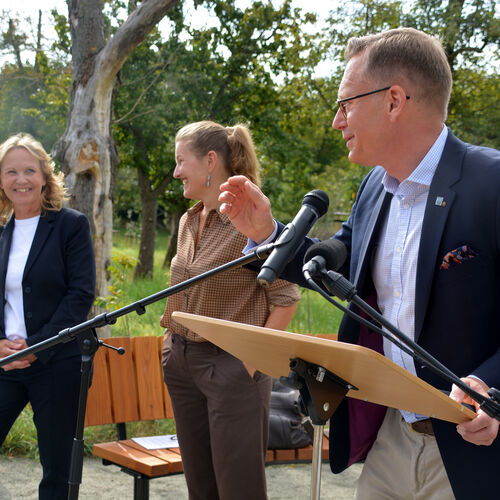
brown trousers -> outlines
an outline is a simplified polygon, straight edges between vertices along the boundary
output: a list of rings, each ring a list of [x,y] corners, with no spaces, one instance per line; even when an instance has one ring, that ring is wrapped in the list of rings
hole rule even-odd
[[[189,341],[177,335],[171,335],[164,340],[163,357],[164,377],[172,402],[176,424],[176,428],[190,500],[266,500],[265,454],[267,447],[269,427],[269,408],[272,379],[257,371],[252,379],[242,362],[209,342],[198,343]]]

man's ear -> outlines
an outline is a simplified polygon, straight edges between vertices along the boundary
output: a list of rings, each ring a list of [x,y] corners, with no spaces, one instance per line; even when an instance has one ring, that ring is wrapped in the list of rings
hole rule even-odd
[[[407,99],[405,90],[401,86],[397,85],[393,85],[388,91],[387,93],[389,100],[389,113],[390,117],[396,119],[401,113],[407,105]]]

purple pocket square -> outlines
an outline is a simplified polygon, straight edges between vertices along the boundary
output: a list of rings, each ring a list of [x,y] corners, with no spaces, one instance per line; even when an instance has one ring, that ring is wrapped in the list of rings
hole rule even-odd
[[[473,258],[479,254],[466,245],[464,245],[449,252],[445,255],[439,269],[448,269],[452,266],[460,264],[464,262]]]

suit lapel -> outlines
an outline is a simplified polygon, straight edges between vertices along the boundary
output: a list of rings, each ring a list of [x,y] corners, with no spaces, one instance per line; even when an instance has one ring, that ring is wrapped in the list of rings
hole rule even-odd
[[[415,324],[415,340],[417,341],[422,329],[434,276],[440,243],[447,219],[456,196],[451,186],[461,178],[462,163],[465,150],[462,143],[449,132],[447,141],[430,187],[427,203],[425,211],[418,257],[416,283]]]
[[[8,263],[13,231],[14,225],[14,217],[11,218],[5,227],[2,231],[0,235],[0,280],[1,289],[5,290],[5,282]]]
[[[39,221],[29,253],[23,275],[23,280],[24,280],[37,257],[45,242],[52,230],[56,214],[55,212],[48,211],[40,217]]]
[[[0,234],[0,290],[4,290],[4,295],[2,299],[0,310],[0,329],[1,333],[0,337],[3,337],[4,333],[4,312],[5,290],[5,285],[6,275],[10,251],[11,244],[14,225],[14,217],[12,217]]]

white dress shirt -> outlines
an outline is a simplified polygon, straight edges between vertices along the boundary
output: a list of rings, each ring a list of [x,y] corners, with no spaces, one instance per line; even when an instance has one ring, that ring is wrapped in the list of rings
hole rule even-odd
[[[415,310],[415,294],[417,263],[423,218],[431,182],[442,154],[449,130],[444,126],[442,131],[433,145],[421,162],[408,178],[400,182],[386,173],[382,180],[385,190],[393,194],[388,214],[378,237],[372,263],[372,277],[377,293],[378,308],[383,316],[411,339],[414,340]],[[413,358],[394,345],[391,341],[384,338],[384,355],[411,373],[416,374]],[[405,420],[412,422],[426,417],[402,411]]]

